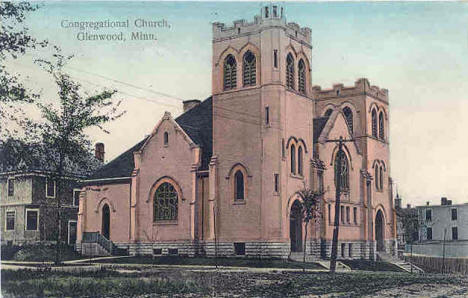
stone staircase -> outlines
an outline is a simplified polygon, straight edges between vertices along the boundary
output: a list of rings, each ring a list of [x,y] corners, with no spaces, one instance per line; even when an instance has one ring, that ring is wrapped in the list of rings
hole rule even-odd
[[[393,264],[398,267],[407,272],[422,273],[425,271],[415,265],[405,261],[392,256],[385,252],[377,252],[377,260],[378,260]]]
[[[317,258],[306,254],[306,258],[305,261],[309,263],[315,263],[319,264],[323,267],[328,270],[330,269],[330,261],[321,260],[317,260]],[[303,262],[303,252],[291,252],[288,259],[292,261],[299,262]],[[339,261],[337,261],[336,266],[336,270],[339,271],[351,271],[351,268]]]
[[[121,256],[128,255],[128,250],[117,247],[113,242],[102,235],[98,232],[85,232],[83,235],[83,240],[81,246],[81,254],[89,256]]]

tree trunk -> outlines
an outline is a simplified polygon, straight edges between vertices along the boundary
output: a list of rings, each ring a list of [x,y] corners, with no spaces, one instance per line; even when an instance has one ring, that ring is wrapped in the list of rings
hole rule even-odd
[[[306,221],[305,226],[305,233],[303,249],[303,270],[305,273],[306,259],[306,253],[307,243],[308,227],[308,221]]]

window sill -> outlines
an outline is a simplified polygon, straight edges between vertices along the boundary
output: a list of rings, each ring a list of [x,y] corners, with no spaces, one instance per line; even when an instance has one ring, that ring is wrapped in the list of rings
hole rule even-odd
[[[292,178],[299,179],[303,180],[304,178],[304,176],[296,174],[294,174],[290,173],[290,177]]]
[[[243,200],[235,200],[233,203],[233,205],[245,205],[246,203],[245,199]]]
[[[159,220],[155,222],[153,222],[153,226],[164,225],[176,225],[178,224],[178,220]]]

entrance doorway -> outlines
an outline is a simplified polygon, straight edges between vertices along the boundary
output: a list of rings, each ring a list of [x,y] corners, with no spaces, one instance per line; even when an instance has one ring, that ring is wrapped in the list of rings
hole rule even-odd
[[[377,251],[385,251],[384,238],[384,219],[383,214],[381,210],[380,209],[377,213],[375,221],[375,237],[377,244]]]
[[[290,231],[291,251],[294,252],[301,252],[303,247],[302,242],[302,217],[301,206],[298,200],[296,200],[293,204],[291,208],[290,217]]]
[[[110,210],[108,205],[106,204],[105,204],[102,209],[102,228],[101,232],[104,237],[108,239],[110,239]]]

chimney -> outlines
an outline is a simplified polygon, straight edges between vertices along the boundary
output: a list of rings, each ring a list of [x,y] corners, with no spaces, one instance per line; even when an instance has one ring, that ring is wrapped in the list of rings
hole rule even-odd
[[[95,155],[96,159],[101,160],[99,161],[104,162],[105,153],[104,148],[104,144],[99,142],[95,144]]]
[[[427,200],[426,205],[429,206],[430,204],[429,200],[428,202]]]
[[[407,209],[410,209],[411,208],[411,204],[407,204]]]
[[[201,101],[197,99],[193,99],[191,100],[187,100],[183,101],[183,107],[184,113],[193,108],[197,106],[201,103]]]
[[[441,200],[441,205],[447,205],[448,203],[447,198],[446,197],[442,197]]]

